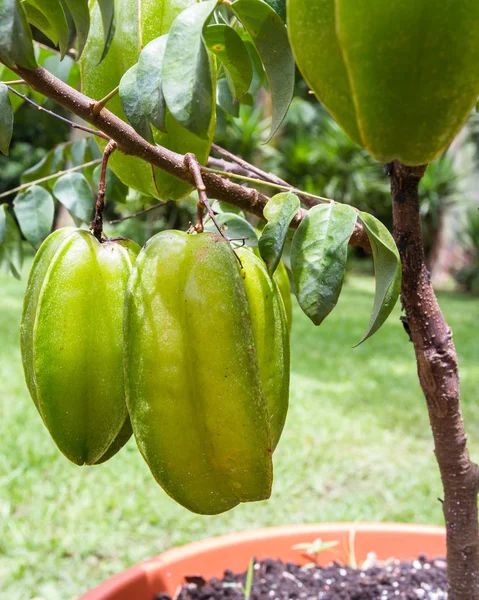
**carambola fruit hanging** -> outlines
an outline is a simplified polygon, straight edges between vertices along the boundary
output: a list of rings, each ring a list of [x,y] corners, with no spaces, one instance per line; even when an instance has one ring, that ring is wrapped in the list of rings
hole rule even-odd
[[[409,166],[426,164],[436,158],[446,149],[467,119],[477,100],[479,93],[479,2],[475,0],[287,0],[288,33],[298,67],[312,90],[353,141],[365,148],[379,161],[388,162],[397,159]]]
[[[125,380],[129,413],[138,446],[155,478],[170,496],[193,512],[215,515],[243,502],[265,499],[270,496],[272,480],[272,454],[283,427],[287,409],[289,381],[289,336],[284,304],[277,286],[270,278],[263,263],[249,250],[239,251],[242,268],[229,245],[218,235],[210,233],[191,235],[176,231],[165,231],[154,236],[142,250],[135,265],[126,295],[125,314]]]
[[[128,240],[98,242],[92,234],[83,230],[65,228],[56,231],[45,240],[35,258],[27,285],[21,327],[21,344],[23,364],[28,388],[35,404],[54,441],[65,456],[78,465],[100,463],[111,457],[124,445],[132,434],[125,399],[122,365],[124,295],[134,260],[140,249],[136,244]]]

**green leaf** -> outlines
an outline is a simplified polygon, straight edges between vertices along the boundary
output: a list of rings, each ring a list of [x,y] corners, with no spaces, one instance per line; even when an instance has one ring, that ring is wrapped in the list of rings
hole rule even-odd
[[[241,209],[237,207],[226,202],[222,201],[215,200],[211,206],[213,211],[216,213],[231,213],[240,215],[245,216]]]
[[[93,212],[93,198],[91,189],[82,173],[74,172],[62,176],[56,181],[53,189],[53,193],[57,200],[62,203],[71,215],[78,226],[84,223],[89,223]]]
[[[81,55],[87,39],[90,25],[90,16],[88,6],[88,0],[64,0],[71,14],[75,26],[78,44],[78,57]]]
[[[256,247],[258,243],[256,232],[251,224],[242,217],[233,213],[222,213],[215,216],[220,226],[222,226],[225,234],[229,239],[234,239],[231,245],[240,247],[244,245],[250,247]],[[204,227],[205,231],[216,232],[218,230],[210,218],[205,223]]]
[[[267,4],[261,0],[237,0],[230,6],[233,11],[250,35],[264,66],[272,97],[272,117],[271,130],[267,141],[272,137],[282,123],[292,99],[294,87],[295,63],[289,43],[285,25],[276,12]]]
[[[188,130],[203,139],[207,138],[214,106],[213,97],[213,87],[210,60],[203,38],[203,29],[217,4],[217,0],[208,0],[189,7],[179,14],[173,23],[169,32],[163,64],[163,93],[169,110],[176,120]]]
[[[55,35],[56,40],[61,52],[61,56],[64,57],[69,48],[69,30],[67,21],[63,7],[60,0],[26,0],[25,4],[33,6],[43,14],[49,24]]]
[[[65,146],[62,143],[54,148],[37,163],[32,167],[24,171],[21,177],[21,182],[22,184],[34,182],[42,178],[62,170],[65,164]],[[51,179],[43,185],[51,187],[55,184]]]
[[[226,79],[222,78],[217,81],[217,102],[218,106],[222,108],[226,112],[230,114],[235,118],[239,117],[239,102],[234,102],[233,96],[232,96],[230,88]]]
[[[39,30],[51,41],[54,46],[58,46],[58,39],[55,30],[49,21],[40,9],[35,5],[23,1],[22,7],[23,5],[28,22]],[[35,53],[39,46],[35,46]]]
[[[296,296],[302,309],[315,325],[319,325],[326,318],[336,305],[343,283],[346,265],[348,244],[357,220],[358,214],[351,206],[334,203],[317,205],[309,210],[294,235],[291,250],[291,265]]]
[[[160,131],[167,133],[166,128],[166,104],[162,89],[162,70],[164,57],[168,35],[164,35],[155,39],[145,46],[141,53],[139,58],[136,78],[137,82],[138,94],[142,102],[142,109],[144,114],[151,123]]]
[[[12,104],[9,96],[9,92],[7,86],[3,84],[0,84],[0,150],[3,154],[8,155],[13,131],[13,127],[14,117]]]
[[[148,118],[145,114],[143,101],[144,97],[140,94],[137,83],[137,77],[138,63],[127,70],[121,79],[119,86],[119,93],[122,107],[128,120],[137,132],[145,139],[149,142],[153,144],[153,137]]]
[[[277,268],[283,251],[289,226],[300,207],[300,200],[296,195],[288,192],[284,192],[276,195],[269,200],[264,209],[263,213],[268,222],[263,229],[262,234],[259,240],[259,250],[271,276]]]
[[[374,304],[372,313],[368,328],[365,335],[357,345],[363,342],[374,334],[383,324],[393,309],[400,294],[401,282],[401,265],[399,253],[394,240],[388,229],[377,219],[368,213],[360,212],[359,217],[365,227],[372,249],[374,263],[376,286]]]
[[[37,66],[34,54],[33,44],[31,31],[23,8],[19,0],[0,0],[0,58],[7,66],[12,67],[16,65],[29,69],[33,69]]]
[[[52,197],[48,191],[41,187],[34,185],[24,192],[20,193],[14,200],[14,212],[21,229],[24,236],[32,245],[37,250],[43,241],[49,234],[52,228],[54,219],[54,202]]]
[[[7,203],[0,205],[0,263],[4,262],[8,263],[11,273],[19,280],[23,262],[23,252],[20,232],[16,223],[10,212]]]
[[[104,45],[101,57],[99,63],[101,63],[107,54],[114,36],[115,30],[115,5],[114,0],[98,0],[98,4],[100,9],[102,19],[104,34]]]
[[[284,23],[285,21],[286,23],[286,0],[265,0],[268,5],[280,16]]]
[[[239,35],[232,27],[221,24],[207,26],[204,32],[204,36],[205,42],[210,51],[217,57],[224,67],[229,87],[235,101],[238,101],[248,90],[252,81],[253,71],[251,60],[245,44]]]

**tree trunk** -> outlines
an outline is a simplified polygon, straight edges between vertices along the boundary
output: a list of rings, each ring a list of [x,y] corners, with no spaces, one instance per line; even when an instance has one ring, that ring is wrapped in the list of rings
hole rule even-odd
[[[448,575],[451,600],[479,600],[479,540],[477,495],[479,490],[479,467],[470,461],[466,443],[467,439],[460,408],[458,363],[451,331],[442,314],[433,290],[426,266],[421,231],[418,192],[418,185],[426,167],[407,167],[396,161],[391,166],[391,186],[393,205],[394,236],[400,253],[403,271],[401,296],[416,356],[419,380],[426,399],[434,441],[436,458],[439,466],[444,490],[443,508],[447,533],[447,553]]]

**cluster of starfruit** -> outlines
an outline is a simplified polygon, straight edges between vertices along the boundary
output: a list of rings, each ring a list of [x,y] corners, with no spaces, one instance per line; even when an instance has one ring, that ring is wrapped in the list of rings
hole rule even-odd
[[[248,248],[234,250],[221,236],[212,233],[190,234],[178,231],[161,231],[142,248],[128,240],[105,240],[100,243],[89,231],[65,227],[49,235],[37,253],[28,282],[21,328],[22,357],[28,389],[44,423],[61,452],[77,465],[102,463],[118,452],[134,432],[138,447],[156,480],[171,497],[193,512],[216,515],[242,502],[268,499],[272,489],[272,454],[280,437],[286,417],[289,388],[289,333],[290,289],[284,270],[276,271],[282,292],[261,259]]]

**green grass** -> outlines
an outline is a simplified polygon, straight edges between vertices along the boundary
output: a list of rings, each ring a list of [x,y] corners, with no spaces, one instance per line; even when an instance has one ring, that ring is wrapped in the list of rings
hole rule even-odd
[[[364,332],[372,304],[372,280],[364,276],[349,279],[337,309],[321,328],[316,328],[296,309],[292,340],[291,406],[284,434],[275,456],[275,484],[270,501],[241,506],[221,516],[200,518],[179,507],[157,486],[131,440],[123,451],[102,467],[80,468],[69,463],[54,447],[26,391],[21,367],[18,331],[24,283],[0,275],[0,598],[18,600],[41,598],[52,600],[75,598],[110,575],[170,547],[217,534],[260,526],[321,521],[393,521],[441,523],[440,483],[434,459],[425,405],[418,385],[412,347],[398,322],[399,308],[376,336],[355,350],[351,348]],[[477,406],[479,395],[479,360],[477,338],[478,301],[449,293],[440,297],[441,304],[453,328],[460,359],[463,403],[472,455],[479,457],[479,422]]]

